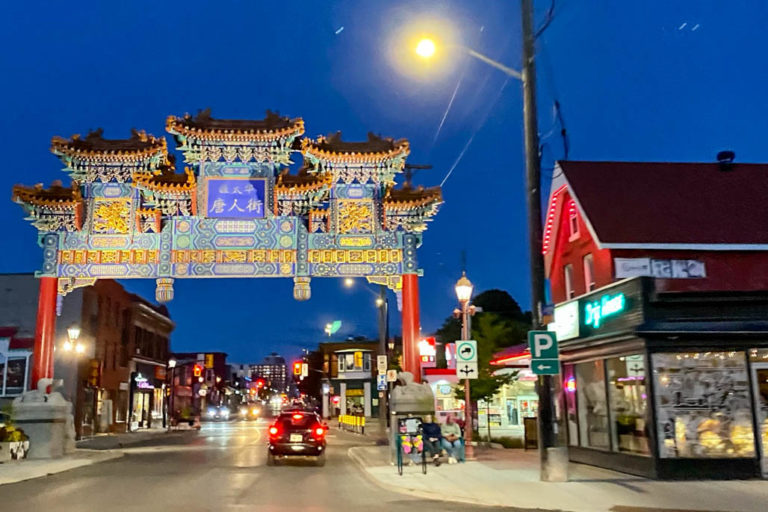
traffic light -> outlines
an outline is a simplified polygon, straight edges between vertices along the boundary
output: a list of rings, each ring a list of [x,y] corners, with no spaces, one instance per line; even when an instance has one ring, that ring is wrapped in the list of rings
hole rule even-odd
[[[257,388],[261,388],[264,387],[265,383],[264,379],[258,379],[256,382],[256,384]]]
[[[202,376],[202,372],[203,368],[201,365],[197,364],[195,364],[193,368],[193,375],[194,377],[198,377]]]
[[[300,376],[302,373],[302,363],[301,361],[297,361],[293,363],[293,374],[296,376]]]

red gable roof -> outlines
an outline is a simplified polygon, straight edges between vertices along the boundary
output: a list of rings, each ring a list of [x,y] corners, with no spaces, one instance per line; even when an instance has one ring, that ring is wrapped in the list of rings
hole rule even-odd
[[[692,244],[703,245],[721,244],[756,245],[768,244],[768,165],[732,163],[729,170],[722,170],[719,163],[596,162],[578,161],[558,162],[570,191],[601,247],[608,248],[620,248],[645,245],[651,246],[660,245],[669,248],[683,248]],[[744,248],[763,249],[767,247],[739,247]]]

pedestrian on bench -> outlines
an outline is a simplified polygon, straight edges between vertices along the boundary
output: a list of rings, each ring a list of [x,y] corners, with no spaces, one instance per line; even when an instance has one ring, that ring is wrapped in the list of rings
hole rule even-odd
[[[439,466],[441,464],[440,457],[442,446],[441,442],[442,438],[441,427],[433,421],[433,417],[430,415],[426,415],[422,424],[422,429],[424,437],[424,449],[430,453],[435,466]]]
[[[453,415],[448,415],[445,424],[441,426],[442,444],[448,455],[448,464],[455,464],[457,461],[464,462],[464,450],[461,430]]]

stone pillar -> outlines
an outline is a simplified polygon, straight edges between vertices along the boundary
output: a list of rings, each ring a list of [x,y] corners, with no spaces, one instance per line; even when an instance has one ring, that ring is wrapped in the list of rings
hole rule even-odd
[[[414,381],[418,383],[421,381],[420,363],[418,349],[418,343],[420,331],[418,279],[418,275],[414,274],[404,274],[402,277],[402,330],[403,352],[403,370],[413,373]]]
[[[58,290],[58,279],[54,277],[40,277],[40,283],[37,316],[34,344],[32,371],[29,385],[30,389],[36,389],[39,379],[44,378],[53,379],[54,349],[54,337],[56,325],[56,301]]]
[[[339,384],[340,390],[340,415],[347,415],[346,402],[346,387],[348,386],[343,382]]]
[[[371,382],[364,382],[364,417],[371,417]]]

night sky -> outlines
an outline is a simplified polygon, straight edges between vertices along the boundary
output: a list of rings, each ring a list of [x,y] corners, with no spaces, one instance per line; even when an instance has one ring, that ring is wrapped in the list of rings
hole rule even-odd
[[[422,331],[434,331],[455,306],[453,285],[460,275],[462,251],[466,251],[467,271],[477,290],[502,287],[529,309],[523,175],[521,85],[485,64],[458,56],[442,69],[423,70],[418,76],[403,73],[391,64],[394,35],[418,18],[450,20],[464,44],[518,69],[520,65],[519,1],[234,1],[28,2],[7,2],[0,18],[3,170],[0,185],[9,198],[12,184],[67,180],[58,160],[48,152],[51,135],[67,136],[103,126],[106,138],[124,138],[132,127],[163,136],[165,117],[209,107],[218,118],[262,118],[266,109],[304,118],[308,137],[342,130],[346,139],[364,139],[368,131],[412,141],[409,162],[435,166],[416,175],[416,183],[438,185],[463,153],[444,187],[445,204],[426,233],[420,254]],[[543,167],[546,194],[554,160],[565,155],[551,105],[558,98],[568,131],[571,160],[622,160],[713,161],[718,150],[734,149],[738,161],[767,162],[768,104],[764,98],[767,83],[768,3],[758,0],[730,2],[719,0],[647,0],[640,2],[558,0],[553,21],[538,43],[540,131],[545,145]],[[300,303],[292,298],[292,280],[176,280],[176,297],[169,307],[178,327],[172,337],[173,350],[224,350],[233,362],[252,362],[275,350],[290,356],[321,341],[325,323],[337,318],[345,324],[339,334],[376,335],[376,309],[363,279],[351,290],[344,289],[340,280],[313,279],[311,301]],[[0,257],[0,272],[31,272],[40,266],[35,230],[23,219],[22,210],[8,200],[0,202],[0,213],[5,229]],[[128,289],[154,298],[154,281],[128,281]],[[537,0],[537,24],[543,20],[549,1]],[[399,316],[392,310],[392,331],[399,332]]]

